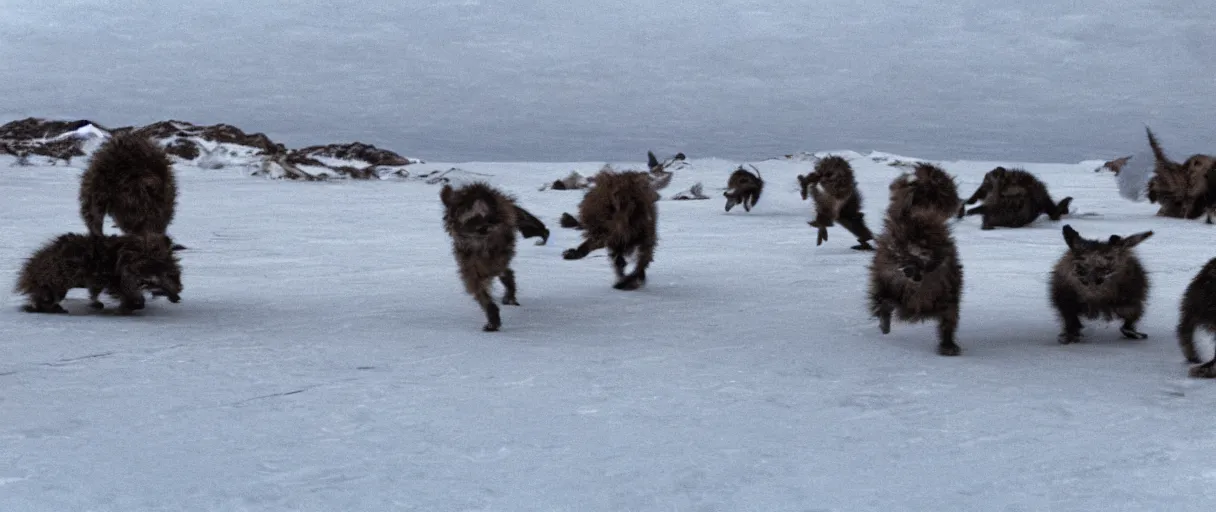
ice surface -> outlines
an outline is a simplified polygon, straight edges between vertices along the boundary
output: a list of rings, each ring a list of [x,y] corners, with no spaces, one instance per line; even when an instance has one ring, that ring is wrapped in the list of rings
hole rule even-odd
[[[880,1],[731,0],[722,2],[541,0],[363,0],[345,5],[319,1],[215,0],[204,2],[45,0],[0,0],[0,121],[22,117],[84,117],[119,126],[140,125],[171,118],[206,124],[223,121],[266,134],[290,147],[356,140],[440,160],[642,159],[645,149],[742,159],[804,147],[878,149],[927,157],[1069,162],[1122,155],[1143,142],[1143,125],[1151,125],[1173,153],[1212,152],[1211,112],[1216,109],[1216,37],[1211,37],[1216,13],[1209,2],[1169,2],[1160,0]]]
[[[548,246],[521,243],[515,263],[522,307],[503,307],[503,332],[481,333],[482,315],[459,282],[440,219],[439,187],[420,180],[308,183],[249,178],[244,170],[179,167],[180,211],[170,231],[186,247],[183,302],[154,301],[135,318],[88,313],[82,289],[69,296],[69,317],[21,314],[17,295],[0,305],[0,511],[266,510],[568,511],[1209,510],[1216,495],[1214,383],[1189,380],[1172,332],[1184,284],[1210,256],[1212,226],[1154,216],[1155,205],[1120,198],[1114,178],[1087,165],[1029,164],[1057,197],[1075,196],[1073,216],[1056,224],[1044,218],[1026,229],[981,231],[974,216],[954,225],[966,274],[958,359],[936,356],[933,325],[896,324],[885,337],[864,309],[867,254],[856,253],[842,228],[819,248],[795,179],[809,162],[758,161],[768,185],[754,211],[723,213],[720,193],[737,161],[691,159],[689,168],[675,173],[674,191],[703,180],[712,201],[660,201],[660,242],[647,287],[635,292],[613,291],[611,266],[601,253],[573,263],[559,256],[579,235],[556,225],[562,211],[573,212],[583,192],[536,189],[575,170],[592,175],[603,163],[432,163],[410,166],[418,174],[457,167],[512,192],[553,230]],[[1047,271],[1065,248],[1059,229],[1066,221],[1090,238],[1154,229],[1156,235],[1138,248],[1153,282],[1142,342],[1122,340],[1115,324],[1087,323],[1087,343],[1061,347],[1046,292]],[[0,158],[0,274],[12,277],[28,252],[58,232],[83,230],[75,205],[78,167],[10,167]],[[878,230],[889,181],[905,169],[862,158],[854,160],[870,227]],[[943,162],[967,195],[997,162]]]

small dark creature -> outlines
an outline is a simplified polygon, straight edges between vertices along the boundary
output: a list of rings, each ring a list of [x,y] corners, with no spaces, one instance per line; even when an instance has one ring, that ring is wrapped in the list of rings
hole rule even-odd
[[[984,204],[966,211],[965,215],[982,215],[982,229],[989,230],[999,227],[1007,227],[1014,228],[1026,226],[1045,213],[1051,220],[1055,221],[1068,211],[1072,198],[1067,196],[1057,204],[1050,195],[1045,184],[1032,174],[1022,169],[1007,169],[1003,167],[997,167],[985,175],[981,185],[965,204],[970,205],[982,200]],[[960,219],[964,214],[960,207],[959,214]]]
[[[454,256],[458,266],[458,272],[468,293],[473,296],[484,311],[487,321],[482,329],[488,332],[499,330],[502,324],[500,311],[489,293],[493,280],[497,277],[505,288],[502,304],[518,306],[515,275],[510,266],[516,250],[515,232],[518,228],[518,209],[513,198],[485,183],[474,182],[457,189],[445,184],[439,196],[445,208],[443,220],[445,229],[452,239]]]
[[[165,234],[174,217],[177,199],[176,179],[168,155],[162,147],[148,139],[132,132],[125,132],[113,136],[101,145],[93,155],[88,167],[82,175],[79,196],[81,215],[91,235],[103,235],[103,217],[110,215],[118,227],[126,234],[154,233]]]
[[[165,236],[156,234],[100,236],[71,233],[60,235],[37,250],[27,261],[20,272],[14,291],[26,295],[29,301],[23,311],[35,313],[67,313],[60,304],[71,288],[88,288],[90,296],[90,308],[104,309],[98,297],[104,291],[121,302],[118,313],[127,315],[146,306],[142,291],[149,291],[155,296],[167,296],[171,302],[178,303],[182,289],[180,265],[174,253],[172,240]]]
[[[653,180],[645,173],[633,171],[620,172],[606,169],[596,175],[596,185],[588,191],[580,203],[578,223],[582,228],[583,242],[577,247],[564,251],[563,259],[576,260],[586,257],[592,251],[602,248],[607,248],[617,279],[614,288],[621,290],[633,290],[642,286],[646,279],[646,271],[654,257],[654,251],[657,244],[657,201],[661,198],[655,189],[661,185]],[[625,275],[626,259],[631,253],[637,255],[635,268],[629,275]]]
[[[851,165],[844,158],[837,156],[830,156],[818,160],[812,173],[798,176],[803,200],[812,197],[816,208],[816,219],[807,223],[818,230],[817,246],[828,240],[828,228],[838,222],[857,238],[859,244],[852,247],[853,250],[871,251],[875,248],[868,242],[875,238],[864,222],[864,215],[861,211],[862,205],[862,196],[858,190]]]
[[[1116,316],[1124,320],[1119,332],[1127,339],[1146,339],[1147,335],[1138,331],[1136,325],[1142,316],[1150,285],[1146,272],[1132,249],[1152,235],[1152,230],[1123,237],[1112,235],[1107,242],[1085,239],[1068,224],[1061,229],[1068,249],[1054,267],[1050,282],[1050,298],[1065,327],[1058,339],[1061,344],[1075,343],[1081,340],[1082,318],[1111,320]]]
[[[759,199],[763,190],[764,182],[758,169],[752,166],[756,173],[752,174],[740,166],[728,178],[727,188],[723,195],[726,199],[725,211],[729,212],[735,205],[741,204],[748,213]]]

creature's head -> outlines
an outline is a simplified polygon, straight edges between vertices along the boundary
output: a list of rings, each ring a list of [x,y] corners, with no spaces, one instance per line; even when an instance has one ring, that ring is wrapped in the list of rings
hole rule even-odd
[[[888,213],[898,216],[916,216],[928,218],[943,222],[957,214],[961,201],[958,196],[957,187],[952,176],[936,166],[928,163],[919,163],[912,173],[905,173],[894,179],[889,186],[890,200]]]
[[[499,211],[499,206],[492,188],[482,183],[472,183],[456,190],[450,185],[444,186],[440,194],[441,200],[445,207],[444,218],[445,226],[453,236],[476,239],[484,238],[504,226],[507,221],[508,212]]]
[[[172,239],[166,235],[146,234],[134,237],[134,242],[121,247],[118,257],[119,272],[126,277],[136,280],[143,289],[151,292],[153,296],[164,296],[174,303],[180,302],[180,294],[184,288],[181,281],[181,270]]]
[[[995,189],[999,189],[1002,185],[1008,181],[1009,171],[1005,168],[999,166],[985,174],[981,187],[984,191],[990,191]]]
[[[1073,277],[1083,285],[1095,287],[1103,285],[1126,267],[1133,254],[1131,249],[1152,235],[1152,231],[1141,232],[1125,237],[1113,235],[1105,242],[1082,238],[1080,234],[1069,225],[1065,225],[1062,230],[1065,241],[1069,248],[1071,259],[1071,266],[1064,271],[1072,273]]]
[[[821,175],[823,179],[830,179],[844,173],[852,173],[852,168],[848,161],[842,156],[831,155],[818,160],[815,165],[815,172]]]

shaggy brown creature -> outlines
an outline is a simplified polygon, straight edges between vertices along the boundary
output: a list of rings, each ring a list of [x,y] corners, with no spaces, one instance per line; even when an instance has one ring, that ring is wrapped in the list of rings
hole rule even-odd
[[[1066,213],[1073,197],[1066,197],[1057,204],[1051,197],[1045,184],[1032,174],[1022,169],[1006,169],[1002,167],[997,167],[985,175],[982,183],[976,191],[965,203],[969,205],[983,200],[983,205],[967,210],[964,215],[982,215],[982,229],[989,230],[999,227],[1009,227],[1014,228],[1026,226],[1045,213],[1053,221],[1059,220],[1062,215]],[[960,208],[959,218],[965,213]]]
[[[870,312],[879,319],[881,332],[888,335],[893,314],[905,322],[920,322],[936,319],[938,323],[938,354],[945,356],[958,356],[962,352],[955,339],[959,320],[959,313],[963,284],[963,272],[955,242],[945,221],[924,215],[913,215],[900,204],[892,204],[884,223],[884,232],[877,238],[877,249],[870,270],[869,296]]]
[[[174,216],[177,199],[177,187],[170,161],[164,149],[145,137],[131,133],[122,133],[113,136],[98,148],[82,176],[79,197],[81,214],[90,234],[103,235],[103,220],[108,213],[114,220],[116,225],[126,234],[154,233],[165,234]]]
[[[918,163],[911,174],[906,173],[893,180],[889,187],[890,197],[889,210],[895,209],[897,217],[908,215],[927,218],[935,222],[944,222],[955,216],[962,204],[954,178],[939,167],[928,163]]]
[[[729,212],[736,204],[741,204],[748,213],[760,197],[764,186],[764,182],[758,169],[753,166],[757,173],[753,174],[740,166],[728,178],[727,190],[723,194],[726,199],[725,211]]]
[[[536,242],[535,245],[546,245],[550,232],[543,222],[538,218],[523,208],[516,205],[517,228],[522,237],[526,239],[538,236],[542,238]]]
[[[505,288],[502,304],[517,306],[515,276],[510,264],[515,254],[516,246],[515,232],[518,227],[518,209],[513,198],[485,183],[475,182],[456,189],[446,184],[439,194],[445,209],[443,218],[445,229],[453,241],[453,253],[458,266],[458,271],[468,293],[473,296],[485,313],[487,321],[482,330],[498,331],[502,323],[499,309],[490,295],[490,289],[495,278],[499,279]]]
[[[1200,357],[1194,343],[1195,329],[1202,328],[1210,334],[1216,334],[1216,258],[1212,258],[1194,277],[1186,289],[1181,302],[1179,321],[1177,327],[1177,336],[1182,353],[1188,362],[1201,363]],[[1216,356],[1210,361],[1190,369],[1189,375],[1198,378],[1216,378]]]
[[[118,313],[126,315],[145,306],[143,291],[151,291],[154,296],[167,296],[171,302],[179,302],[182,289],[180,264],[173,252],[171,240],[161,234],[96,236],[80,234],[63,234],[41,247],[28,259],[20,273],[14,291],[26,295],[30,301],[23,309],[28,312],[53,313],[67,313],[60,304],[71,288],[88,288],[90,295],[90,306],[95,309],[105,308],[97,298],[104,291],[121,302]]]
[[[857,238],[860,243],[851,249],[869,251],[874,249],[869,242],[874,236],[864,222],[864,215],[861,211],[862,205],[862,196],[858,190],[851,165],[844,158],[837,156],[829,156],[817,161],[813,173],[798,176],[803,200],[812,197],[816,208],[816,219],[807,223],[818,229],[817,246],[828,240],[828,228],[838,222]]]
[[[617,280],[613,288],[621,290],[634,290],[645,284],[647,268],[653,260],[657,239],[657,202],[660,197],[654,188],[656,184],[644,173],[632,171],[622,172],[603,170],[596,177],[596,184],[584,197],[579,207],[579,222],[584,240],[578,247],[564,251],[563,258],[569,260],[577,260],[585,257],[594,250],[606,248],[612,261]],[[626,257],[634,252],[637,258],[635,269],[629,274],[625,275]]]
[[[1050,298],[1064,325],[1058,341],[1063,344],[1075,343],[1081,340],[1082,318],[1111,320],[1117,316],[1124,321],[1119,331],[1128,339],[1146,339],[1147,335],[1137,331],[1136,325],[1143,313],[1150,285],[1146,272],[1132,249],[1152,235],[1152,230],[1123,237],[1112,235],[1107,242],[1085,239],[1068,224],[1061,229],[1068,249],[1055,266],[1050,281]]]
[[[1209,200],[1209,189],[1216,186],[1211,180],[1216,176],[1216,158],[1210,155],[1196,154],[1191,156],[1184,162],[1180,164],[1169,159],[1150,129],[1146,128],[1149,143],[1155,158],[1154,173],[1148,184],[1148,197],[1150,202],[1160,204],[1158,215],[1176,218],[1194,219],[1210,210],[1209,206],[1216,204]],[[1208,223],[1212,222],[1209,213]]]

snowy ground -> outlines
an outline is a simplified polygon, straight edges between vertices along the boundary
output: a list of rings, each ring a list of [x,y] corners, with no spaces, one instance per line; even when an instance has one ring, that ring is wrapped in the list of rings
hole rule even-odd
[[[1088,343],[1061,347],[1046,294],[1046,273],[1064,249],[1059,224],[1042,219],[1029,229],[981,231],[975,217],[954,227],[967,274],[958,359],[934,355],[934,326],[897,324],[885,338],[864,309],[866,255],[849,250],[852,241],[840,227],[818,248],[793,176],[809,164],[756,161],[770,185],[753,213],[724,213],[718,195],[734,162],[697,159],[665,192],[667,196],[702,179],[715,200],[660,203],[660,248],[645,290],[616,292],[603,254],[576,262],[562,261],[560,251],[577,243],[577,232],[557,228],[559,213],[573,210],[582,193],[536,190],[571,170],[594,171],[600,164],[423,164],[418,169],[467,168],[514,193],[554,231],[547,247],[521,242],[516,263],[522,308],[504,308],[504,331],[483,334],[481,312],[461,288],[440,222],[438,187],[415,181],[300,183],[249,178],[233,170],[180,169],[181,209],[171,232],[184,244],[185,290],[180,305],[156,300],[137,317],[87,314],[81,290],[69,298],[70,317],[18,313],[20,297],[8,295],[0,321],[0,510],[654,510],[658,511],[1061,510],[1208,510],[1216,493],[1214,384],[1188,380],[1172,331],[1182,288],[1209,257],[1212,226],[1154,217],[1155,207],[1118,198],[1111,175],[1092,173],[1093,165],[1030,165],[1058,197],[1075,196],[1072,225],[1088,238],[1155,230],[1139,250],[1154,282],[1142,341],[1123,341],[1114,325],[1088,324]],[[0,161],[0,274],[11,276],[32,249],[58,232],[82,230],[75,207],[77,168],[9,168]],[[900,169],[855,159],[870,225],[878,231],[888,183]],[[969,194],[995,162],[943,162]]]

